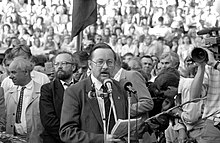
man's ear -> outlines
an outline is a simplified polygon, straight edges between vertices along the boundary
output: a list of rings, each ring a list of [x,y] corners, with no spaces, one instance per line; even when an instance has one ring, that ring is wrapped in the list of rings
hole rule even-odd
[[[74,64],[72,65],[73,73],[75,73],[78,69],[78,64]]]
[[[91,60],[88,60],[88,67],[91,71],[92,65],[92,64]]]

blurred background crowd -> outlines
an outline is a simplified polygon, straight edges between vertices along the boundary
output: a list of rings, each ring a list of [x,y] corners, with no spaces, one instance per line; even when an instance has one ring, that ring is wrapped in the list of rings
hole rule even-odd
[[[157,64],[162,54],[171,51],[177,53],[180,59],[180,70],[184,76],[190,76],[184,65],[188,59],[190,51],[194,48],[204,44],[203,37],[196,34],[196,32],[205,28],[214,27],[219,26],[219,15],[216,11],[214,0],[127,0],[98,0],[97,12],[97,20],[95,24],[89,26],[83,31],[82,46],[81,48],[76,47],[76,38],[71,39],[72,14],[72,0],[2,0],[0,6],[0,16],[1,20],[0,37],[1,53],[10,48],[12,48],[19,44],[27,45],[30,49],[33,56],[35,56],[35,60],[42,65],[49,60],[59,51],[69,51],[73,53],[78,49],[87,50],[95,43],[103,42],[107,43],[123,58],[125,63],[132,58],[137,57],[127,68],[139,70],[143,68],[147,73],[151,73],[151,78],[153,70],[161,67]],[[144,59],[143,56],[150,56],[150,63]],[[0,71],[4,72],[4,68]]]

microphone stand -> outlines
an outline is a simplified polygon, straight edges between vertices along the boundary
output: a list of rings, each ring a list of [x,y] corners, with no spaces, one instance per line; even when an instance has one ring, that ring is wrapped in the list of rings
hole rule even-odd
[[[104,130],[104,143],[108,143],[107,139],[108,129],[109,131],[109,126],[111,115],[112,110],[113,106],[112,95],[112,90],[109,90],[107,93],[109,97],[108,97],[111,103],[110,102],[110,107],[108,116],[107,118],[105,114],[105,125],[107,125],[106,130],[105,132]]]
[[[130,143],[130,130],[131,132],[130,125],[130,116],[131,112],[130,114],[131,104],[131,92],[127,91],[128,99],[128,143]]]

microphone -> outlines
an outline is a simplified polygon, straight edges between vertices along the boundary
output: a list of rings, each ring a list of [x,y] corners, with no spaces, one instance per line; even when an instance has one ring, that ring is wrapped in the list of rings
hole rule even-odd
[[[112,93],[112,83],[113,83],[111,79],[105,79],[103,83],[106,88],[107,86],[108,92],[108,93]]]
[[[135,94],[138,92],[132,88],[132,83],[125,79],[121,79],[120,81],[120,85],[127,91],[131,93]]]

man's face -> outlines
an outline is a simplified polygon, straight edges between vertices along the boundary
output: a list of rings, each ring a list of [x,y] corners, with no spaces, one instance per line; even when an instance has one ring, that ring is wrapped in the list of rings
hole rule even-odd
[[[70,55],[66,53],[64,53],[57,55],[57,56],[54,60],[54,64],[56,76],[57,78],[63,81],[67,80],[71,78],[74,70],[75,70],[76,67],[74,63],[72,63],[71,57]]]
[[[87,73],[88,65],[88,61],[81,61],[83,62],[79,62],[78,65],[78,70],[77,70],[75,74],[74,72],[74,77],[76,81],[79,81],[81,76],[83,75],[81,74],[86,74]]]
[[[112,77],[112,74],[114,70],[115,64],[114,55],[111,49],[104,49],[100,48],[93,51],[91,61],[90,59],[88,63],[90,70],[91,68],[91,72],[95,78],[96,78],[101,82],[105,81],[104,80],[109,78]],[[102,65],[100,64],[105,63]]]
[[[12,79],[12,80],[15,86],[16,85],[23,85],[23,82],[24,80],[27,76],[27,72],[26,72],[22,70],[17,69],[15,64],[12,63],[9,67],[9,71],[10,73],[9,78]]]
[[[128,67],[129,66],[131,70],[140,71],[141,69],[141,67],[138,62],[134,60],[130,60],[128,63]]]
[[[160,60],[160,66],[161,70],[169,67],[173,67],[172,61],[171,61],[170,57],[166,57],[166,58]]]
[[[149,36],[147,36],[144,41],[145,41],[146,46],[147,45],[151,44],[151,37]]]
[[[34,42],[35,46],[40,47],[40,40],[39,39],[35,39]]]
[[[127,55],[126,57],[125,55],[123,62],[127,63],[134,57],[131,55]]]
[[[112,35],[110,39],[111,43],[116,43],[117,42],[117,38],[116,35]]]
[[[151,72],[153,68],[153,61],[149,58],[142,58],[141,61],[143,70],[147,73],[151,73]]]
[[[102,37],[101,36],[97,36],[96,35],[95,40],[96,45],[97,43],[101,43],[102,41]]]
[[[127,42],[128,45],[131,45],[132,43],[132,39],[131,38],[127,38],[126,42]]]

